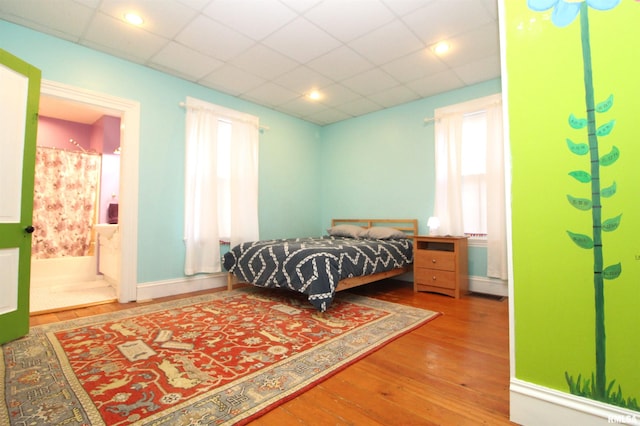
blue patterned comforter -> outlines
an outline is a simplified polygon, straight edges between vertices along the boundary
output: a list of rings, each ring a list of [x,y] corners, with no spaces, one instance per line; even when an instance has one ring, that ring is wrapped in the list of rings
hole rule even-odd
[[[391,240],[361,239],[325,236],[318,238],[307,238],[268,240],[240,244],[232,248],[224,257],[224,267],[241,280],[261,287],[290,289],[306,294],[310,302],[320,311],[324,311],[330,306],[339,280],[357,276],[362,276],[402,267],[413,262],[412,240],[407,238]]]

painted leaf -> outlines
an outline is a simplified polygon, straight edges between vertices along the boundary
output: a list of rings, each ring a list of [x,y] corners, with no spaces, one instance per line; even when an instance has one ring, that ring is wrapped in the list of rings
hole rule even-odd
[[[583,118],[578,118],[571,114],[569,118],[569,124],[572,128],[577,129],[581,129],[587,126],[587,120]]]
[[[568,147],[572,153],[579,155],[584,155],[588,153],[589,151],[589,146],[585,143],[575,143],[569,139],[567,138],[566,140]]]
[[[604,166],[608,166],[616,162],[620,155],[620,153],[619,149],[615,146],[613,146],[611,151],[600,158],[600,165]]]
[[[591,176],[588,172],[584,171],[571,171],[573,172],[569,172],[569,175],[573,177],[580,182],[585,183],[586,183],[590,182],[591,178]]]
[[[589,249],[593,248],[594,244],[592,239],[588,236],[583,234],[578,234],[567,231],[568,234],[572,241],[580,247],[585,249]]]
[[[577,198],[567,194],[567,198],[571,205],[580,210],[586,211],[587,210],[591,209],[592,205],[592,201],[589,199],[581,198]]]
[[[616,193],[617,187],[615,180],[612,185],[608,187],[601,189],[601,196],[605,198],[608,198],[612,196]]]
[[[613,95],[612,93],[605,101],[601,102],[596,105],[595,109],[598,113],[602,113],[606,112],[612,107],[613,103]]]
[[[606,232],[608,232],[615,231],[618,227],[620,223],[622,214],[619,215],[613,218],[605,220],[602,224],[602,230]]]
[[[611,265],[605,268],[602,273],[604,279],[611,280],[616,278],[620,276],[622,270],[621,265],[621,263],[618,263],[614,265]]]
[[[611,120],[610,122],[606,123],[599,127],[596,131],[596,135],[599,136],[606,136],[610,134],[615,124],[615,120]]]

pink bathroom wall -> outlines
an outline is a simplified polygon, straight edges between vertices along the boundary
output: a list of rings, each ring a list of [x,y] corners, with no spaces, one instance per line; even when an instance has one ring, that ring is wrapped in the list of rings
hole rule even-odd
[[[120,159],[119,155],[114,154],[115,150],[120,147],[120,118],[109,116],[103,116],[93,125],[101,130],[102,155],[102,176],[101,185],[99,223],[107,223],[107,210],[110,203],[118,203],[119,193]]]
[[[40,116],[38,123],[37,145],[52,147],[75,151],[81,151],[70,142],[70,138],[74,140],[88,152],[90,149],[90,145],[92,126],[87,124],[78,123],[47,117]]]
[[[101,188],[100,195],[99,214],[98,219],[99,223],[107,223],[107,211],[109,203],[118,202],[119,192],[120,156],[113,154],[114,150],[120,146],[120,117],[103,116],[92,125],[79,123],[47,117],[39,116],[38,128],[37,145],[58,148],[73,151],[81,151],[68,140],[73,139],[85,150],[90,152],[103,153],[102,158]]]

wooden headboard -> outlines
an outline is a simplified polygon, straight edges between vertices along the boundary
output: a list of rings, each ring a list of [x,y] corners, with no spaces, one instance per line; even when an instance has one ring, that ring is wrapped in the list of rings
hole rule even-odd
[[[361,226],[366,228],[370,228],[376,226],[385,226],[394,228],[413,236],[418,235],[418,219],[332,219],[332,226],[343,224],[349,224]]]

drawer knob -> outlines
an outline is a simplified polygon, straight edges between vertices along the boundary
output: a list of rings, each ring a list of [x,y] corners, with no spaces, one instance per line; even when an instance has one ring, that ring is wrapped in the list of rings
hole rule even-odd
[[[436,263],[436,259],[434,257],[432,260],[432,263],[436,264],[434,263]]]
[[[436,281],[436,276],[432,276],[432,280],[435,281]]]

